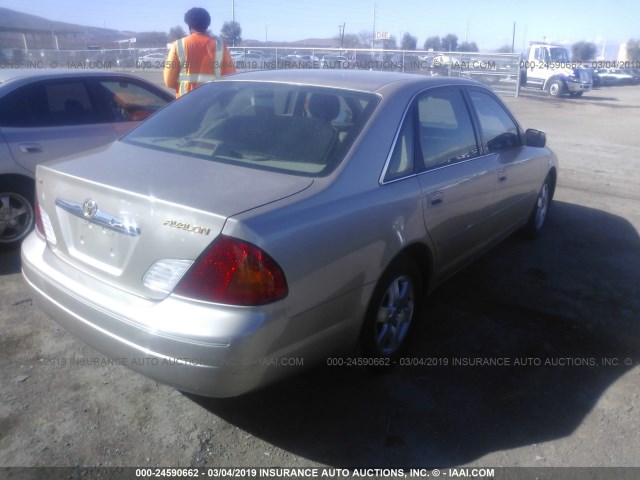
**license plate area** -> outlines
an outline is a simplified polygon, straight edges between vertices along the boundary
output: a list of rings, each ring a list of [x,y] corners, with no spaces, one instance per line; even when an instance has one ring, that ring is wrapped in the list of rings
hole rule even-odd
[[[140,229],[132,222],[121,216],[115,216],[99,210],[94,202],[88,200],[81,204],[64,200],[57,200],[56,204],[60,227],[68,253],[71,257],[91,266],[116,276],[121,274],[140,236]]]

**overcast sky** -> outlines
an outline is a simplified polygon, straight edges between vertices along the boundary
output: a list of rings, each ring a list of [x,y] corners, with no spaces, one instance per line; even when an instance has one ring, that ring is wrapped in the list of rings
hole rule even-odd
[[[615,8],[604,2],[580,2],[575,0],[483,1],[460,0],[453,2],[426,0],[211,0],[204,1],[182,0],[107,0],[99,1],[77,0],[31,0],[0,0],[0,6],[58,21],[130,31],[168,31],[172,26],[183,25],[183,13],[194,5],[207,8],[213,17],[211,31],[218,33],[224,21],[231,21],[234,10],[236,20],[241,24],[243,39],[287,41],[338,36],[340,25],[345,24],[347,33],[354,33],[378,31],[388,32],[399,40],[407,32],[418,38],[418,48],[421,48],[426,38],[435,35],[456,34],[461,41],[476,42],[482,50],[494,49],[506,44],[511,45],[514,21],[516,25],[515,42],[517,51],[531,40],[543,40],[566,43],[574,43],[581,40],[608,45],[623,43],[631,38],[640,39],[640,1],[618,1]]]

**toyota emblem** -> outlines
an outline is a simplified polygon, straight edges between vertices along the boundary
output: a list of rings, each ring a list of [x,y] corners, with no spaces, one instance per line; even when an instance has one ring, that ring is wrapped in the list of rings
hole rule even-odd
[[[98,206],[96,201],[91,199],[86,199],[83,204],[82,208],[82,212],[85,218],[91,218],[95,216],[98,210]]]

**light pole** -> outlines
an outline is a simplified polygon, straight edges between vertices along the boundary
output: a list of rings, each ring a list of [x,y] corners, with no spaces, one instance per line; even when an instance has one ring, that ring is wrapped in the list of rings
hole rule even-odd
[[[375,47],[376,27],[376,6],[374,1],[373,6],[373,19],[372,38],[372,43],[371,48],[374,49]]]

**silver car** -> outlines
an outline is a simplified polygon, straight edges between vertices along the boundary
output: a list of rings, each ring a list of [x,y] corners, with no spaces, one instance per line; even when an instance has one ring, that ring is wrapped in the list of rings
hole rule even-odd
[[[240,395],[328,358],[356,354],[358,366],[390,367],[402,352],[428,292],[475,257],[520,228],[533,237],[542,229],[557,180],[557,157],[545,147],[544,132],[523,129],[493,91],[473,81],[385,72],[303,70],[258,72],[236,75],[202,86],[162,110],[107,149],[78,159],[66,159],[40,166],[37,172],[37,229],[22,245],[23,273],[41,307],[62,326],[121,363],[159,381],[198,395],[225,397]]]
[[[16,247],[32,229],[35,216],[33,206],[35,168],[37,164],[63,156],[82,152],[111,142],[127,132],[141,120],[165,105],[174,98],[170,93],[150,83],[130,75],[112,72],[74,70],[70,71],[39,69],[0,69],[0,247]]]

